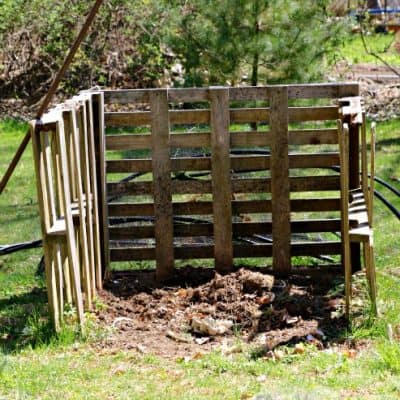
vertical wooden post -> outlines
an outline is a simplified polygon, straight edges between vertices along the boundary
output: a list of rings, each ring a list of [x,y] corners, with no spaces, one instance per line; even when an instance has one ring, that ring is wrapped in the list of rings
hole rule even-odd
[[[231,271],[233,266],[232,220],[230,161],[230,142],[229,127],[230,123],[229,110],[229,89],[221,87],[210,88],[211,114],[211,136],[212,170],[213,212],[214,236],[214,248],[215,266],[218,272],[225,273]]]
[[[272,137],[271,152],[271,186],[272,208],[272,226],[273,248],[273,269],[280,274],[285,275],[289,273],[291,268],[291,254],[290,256],[291,244],[290,206],[289,156],[288,151],[289,136],[288,135],[288,91],[286,86],[275,87],[271,92],[270,103],[271,114],[270,119],[270,125]]]
[[[64,125],[64,120],[67,118],[63,116],[58,124],[56,132],[59,146],[62,184],[63,199],[62,200],[64,204],[63,207],[65,211],[66,234],[67,252],[69,261],[68,263],[70,270],[72,289],[75,306],[77,311],[78,319],[81,324],[83,328],[84,317],[83,308],[83,302],[81,290],[81,285],[78,256],[76,250],[76,246],[74,230],[75,230],[72,217],[71,204],[71,190],[69,178],[67,159],[67,148],[65,138],[66,137]]]
[[[356,189],[360,187],[360,162],[359,151],[360,147],[359,132],[359,124],[351,124],[350,116],[343,121],[348,124],[349,128],[349,189]],[[360,243],[353,242],[351,245],[351,262],[353,274],[354,273],[361,270],[361,256]]]
[[[56,301],[56,295],[54,286],[54,278],[51,259],[51,247],[49,244],[49,239],[46,233],[50,228],[51,225],[50,220],[49,202],[47,190],[45,171],[45,163],[44,150],[41,145],[40,131],[35,123],[30,126],[30,130],[32,138],[34,162],[34,164],[36,175],[36,183],[40,215],[40,219],[43,238],[43,247],[45,267],[45,272],[49,310],[52,321],[56,330],[59,330],[60,326],[60,317]]]
[[[95,272],[95,255],[93,221],[93,213],[92,200],[93,196],[91,188],[91,184],[89,154],[89,150],[88,127],[87,123],[88,119],[87,101],[82,101],[81,106],[78,113],[77,113],[79,121],[79,129],[80,135],[79,135],[81,154],[81,167],[83,182],[83,189],[85,201],[84,206],[86,212],[85,219],[87,234],[87,239],[88,243],[87,246],[89,265],[89,273],[91,296],[93,299],[96,295]]]
[[[94,131],[93,98],[91,94],[89,98],[86,102],[88,115],[87,114],[87,127],[89,150],[90,179],[91,185],[91,192],[93,196],[92,202],[93,214],[93,225],[94,245],[95,267],[95,280],[97,289],[102,289],[103,285],[102,279],[103,279],[102,267],[101,248],[99,213],[99,199],[97,187],[97,173],[95,152]]]
[[[104,110],[104,100],[103,93],[96,93],[92,95],[93,115],[93,123],[95,148],[96,170],[96,182],[98,198],[98,206],[99,220],[101,225],[100,234],[100,242],[102,245],[103,250],[101,255],[102,267],[102,275],[105,279],[110,267],[109,241],[108,218],[107,188],[106,181],[105,141]]]
[[[78,206],[79,210],[79,232],[82,267],[84,281],[85,301],[85,308],[89,310],[92,308],[92,295],[90,281],[90,266],[89,259],[87,227],[87,221],[86,217],[87,209],[86,205],[87,203],[84,198],[84,185],[81,179],[84,180],[84,178],[81,161],[82,161],[82,153],[84,150],[80,145],[80,137],[83,133],[79,128],[79,118],[78,111],[74,108],[69,112],[70,118],[70,128],[72,131],[72,141],[75,157],[75,167],[74,172],[78,178],[77,182]]]
[[[152,144],[153,193],[154,197],[156,253],[156,277],[157,281],[164,281],[172,275],[174,267],[173,224],[172,190],[171,179],[170,141],[169,124],[168,94],[167,90],[161,90],[152,91],[150,96],[151,118]]]
[[[351,293],[351,279],[352,275],[351,271],[350,250],[349,225],[349,161],[348,157],[349,151],[349,131],[347,123],[342,126],[340,119],[338,122],[339,143],[340,151],[340,173],[341,195],[341,225],[342,247],[342,264],[344,269],[345,281],[345,313],[347,318],[349,317]]]

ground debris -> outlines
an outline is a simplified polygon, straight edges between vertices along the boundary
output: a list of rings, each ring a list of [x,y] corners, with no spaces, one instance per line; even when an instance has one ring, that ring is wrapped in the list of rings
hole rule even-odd
[[[265,347],[266,351],[274,349],[282,344],[313,343],[319,348],[323,348],[328,336],[333,332],[339,335],[346,325],[343,318],[331,319],[331,312],[343,305],[338,300],[338,295],[328,295],[331,286],[327,282],[315,284],[307,277],[294,275],[287,279],[275,279],[270,275],[242,268],[225,276],[206,269],[188,267],[179,271],[178,279],[164,287],[148,286],[144,290],[143,282],[137,285],[128,282],[140,282],[140,277],[115,275],[108,290],[100,293],[103,303],[107,305],[106,309],[101,315],[100,324],[119,328],[111,332],[113,336],[108,342],[112,346],[134,349],[139,343],[146,351],[169,357],[184,357],[200,351],[209,351],[220,348],[223,341],[234,334],[245,340]]]

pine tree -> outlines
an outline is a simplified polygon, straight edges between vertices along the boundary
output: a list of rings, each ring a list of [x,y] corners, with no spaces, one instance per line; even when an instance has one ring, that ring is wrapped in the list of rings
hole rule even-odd
[[[253,85],[270,82],[310,81],[320,77],[325,53],[338,43],[343,26],[327,15],[328,0],[274,0],[194,0],[184,1],[169,2],[173,29],[168,32],[168,44],[181,61],[186,71],[185,84],[189,86],[207,84],[235,84],[243,82]]]

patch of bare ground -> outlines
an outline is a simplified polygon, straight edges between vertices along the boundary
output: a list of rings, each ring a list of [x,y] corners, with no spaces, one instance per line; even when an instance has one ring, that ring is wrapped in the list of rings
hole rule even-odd
[[[103,348],[130,350],[153,354],[167,358],[185,357],[208,352],[239,340],[259,346],[266,353],[282,345],[293,345],[304,342],[314,344],[318,349],[323,349],[338,341],[346,327],[346,322],[342,314],[342,294],[340,290],[332,290],[332,277],[327,276],[317,282],[306,276],[293,276],[287,279],[277,279],[267,274],[243,268],[223,276],[210,269],[184,267],[167,285],[161,287],[154,284],[154,272],[114,273],[105,290],[100,293],[100,298],[106,308],[96,313],[101,327],[112,328],[106,340],[94,345]]]

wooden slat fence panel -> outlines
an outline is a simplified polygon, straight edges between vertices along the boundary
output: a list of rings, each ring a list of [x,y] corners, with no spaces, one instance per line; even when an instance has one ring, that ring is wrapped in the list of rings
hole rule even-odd
[[[171,217],[167,232],[172,232],[175,259],[203,257],[216,259],[218,254],[224,254],[226,270],[232,266],[232,260],[248,250],[239,250],[236,240],[241,235],[272,235],[276,253],[271,245],[258,247],[251,255],[262,257],[273,256],[275,267],[281,274],[290,272],[291,258],[304,253],[296,242],[298,234],[337,232],[340,207],[340,177],[336,168],[340,163],[336,120],[340,117],[338,99],[342,97],[359,96],[358,84],[287,85],[263,87],[168,89],[164,93],[168,105],[169,143],[169,164],[171,204]],[[122,254],[126,252],[135,259],[156,259],[156,249],[150,250],[156,235],[154,224],[156,209],[151,197],[156,189],[153,165],[151,123],[153,118],[150,104],[156,90],[104,91],[106,104],[121,104],[120,112],[104,112],[106,126],[120,128],[121,133],[106,135],[106,152],[111,155],[106,164],[108,198],[112,199],[108,207],[113,260],[130,260]],[[312,247],[311,256],[320,255],[326,251],[341,254],[337,244],[324,246],[329,240],[325,238],[322,244]],[[190,245],[181,241],[190,237],[204,237],[207,244]],[[180,216],[189,218],[185,225],[178,221]],[[142,246],[147,239],[150,248]],[[137,104],[137,111],[132,111],[133,104]],[[112,152],[121,152],[117,158]],[[252,248],[248,243],[242,249]],[[125,104],[129,105],[129,111],[124,109]]]
[[[96,210],[97,194],[95,181],[97,172],[92,170],[95,162],[93,133],[94,117],[90,109],[92,105],[92,93],[72,99],[45,116],[41,124],[32,123],[32,132],[35,167],[37,178],[38,199],[41,218],[49,304],[49,309],[55,328],[59,330],[63,322],[65,304],[70,304],[76,310],[77,318],[83,329],[84,317],[84,309],[91,309],[96,289],[101,287],[103,279],[99,257],[100,245],[98,216]]]

